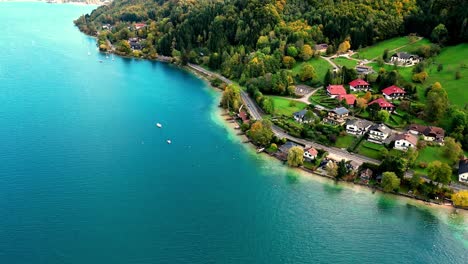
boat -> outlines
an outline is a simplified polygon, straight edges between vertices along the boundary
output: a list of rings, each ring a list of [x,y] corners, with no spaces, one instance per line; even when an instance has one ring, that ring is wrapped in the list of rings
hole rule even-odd
[[[166,144],[171,144],[173,142],[170,140],[165,141],[168,143]]]
[[[156,125],[158,128],[162,128],[162,124],[158,123]]]
[[[257,153],[260,153],[264,151],[266,149],[264,148],[259,148],[258,150],[257,148]]]

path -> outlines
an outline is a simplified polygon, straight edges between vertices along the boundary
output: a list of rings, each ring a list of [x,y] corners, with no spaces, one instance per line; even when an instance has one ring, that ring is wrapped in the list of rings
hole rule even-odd
[[[361,155],[349,153],[348,151],[333,147],[329,147],[304,139],[294,137],[288,134],[282,129],[274,125],[273,124],[272,130],[277,137],[281,138],[285,138],[291,141],[304,146],[308,146],[322,149],[339,159],[351,160],[361,164],[365,162],[375,164],[380,164],[380,161],[366,157]],[[241,90],[241,97],[245,104],[245,105],[253,119],[258,120],[263,120],[262,111],[259,107],[250,97],[245,91]],[[187,66],[192,69],[202,73],[207,76],[214,77],[218,78],[228,84],[232,84],[232,81],[216,73],[207,70],[197,65],[191,64],[189,63]]]
[[[327,57],[321,56],[321,58],[325,59],[328,63],[332,65],[334,70],[337,69],[338,69],[341,68],[330,59],[334,57]]]

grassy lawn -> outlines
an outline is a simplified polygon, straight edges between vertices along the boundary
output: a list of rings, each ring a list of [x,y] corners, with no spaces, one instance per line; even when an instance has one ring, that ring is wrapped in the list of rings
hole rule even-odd
[[[412,71],[413,67],[401,67],[397,66],[395,69],[395,66],[393,65],[385,64],[381,67],[376,64],[378,63],[373,62],[371,63],[369,63],[368,66],[370,66],[377,72],[381,69],[379,68],[383,68],[387,71],[391,71],[396,69],[402,77],[407,81],[411,82],[412,80]]]
[[[419,151],[419,153],[418,157],[416,161],[416,166],[415,171],[419,172],[423,174],[427,174],[427,168],[421,168],[417,165],[422,162],[428,164],[433,161],[437,160],[442,162],[449,163],[448,159],[443,155],[443,148],[438,146],[432,146],[434,147],[427,146]]]
[[[340,66],[346,66],[348,68],[355,68],[358,62],[354,60],[348,59],[343,57],[339,57],[334,59],[333,58],[333,62]]]
[[[423,87],[431,84],[435,82],[440,82],[443,88],[447,91],[449,99],[451,103],[463,108],[468,101],[466,90],[468,86],[468,43],[465,43],[454,46],[443,48],[440,54],[434,58],[435,63],[430,66],[427,70],[429,77],[423,86],[418,89],[423,95],[424,89]],[[462,77],[458,80],[455,79],[455,73],[459,70]],[[437,73],[437,68],[438,64],[443,64],[443,70]],[[465,65],[464,67],[460,65]]]
[[[402,48],[398,50],[398,52],[402,52],[415,53],[418,49],[420,47],[424,45],[432,44],[430,43],[432,42],[428,39],[425,39],[425,38],[412,44]],[[392,55],[391,53],[390,55]]]
[[[307,106],[305,103],[299,102],[285,98],[281,97],[273,96],[271,96],[274,102],[275,110],[275,114],[277,115],[281,115],[292,116],[294,112],[297,112],[303,109]],[[295,106],[290,106],[290,102],[294,102]]]
[[[379,160],[382,159],[382,150],[387,149],[382,145],[381,145],[364,140],[359,146],[357,149],[357,153],[368,157],[371,158]]]
[[[335,99],[331,98],[327,95],[326,94],[325,89],[320,89],[313,95],[309,98],[310,101],[315,104],[321,105],[328,108],[335,108],[338,103],[339,102]]]
[[[345,135],[347,136],[339,136],[336,141],[335,146],[339,148],[347,148],[352,145],[354,141],[356,138],[350,135]]]
[[[405,45],[409,44],[409,40],[408,37],[396,37],[398,38],[394,38],[376,43],[376,44],[369,47],[364,48],[358,51],[358,54],[355,54],[353,57],[361,59],[366,59],[370,60],[383,55],[384,50],[387,49],[392,50]]]
[[[298,63],[293,67],[291,71],[294,75],[299,74],[299,73],[302,68],[306,63],[312,65],[314,68],[316,72],[317,76],[317,80],[321,81],[323,80],[328,69],[332,69],[332,67],[327,61],[322,58],[318,58],[318,59],[313,58],[306,62],[302,62]]]

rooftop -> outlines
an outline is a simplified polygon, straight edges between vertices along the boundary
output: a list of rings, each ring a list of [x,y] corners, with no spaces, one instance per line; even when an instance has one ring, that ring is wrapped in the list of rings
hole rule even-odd
[[[401,88],[397,86],[393,85],[391,86],[386,88],[382,90],[382,93],[387,95],[391,95],[396,93],[397,94],[405,94],[406,92]]]
[[[346,95],[347,93],[343,85],[329,85],[327,88],[328,93],[330,93],[332,95]]]
[[[356,95],[352,94],[347,94],[345,95],[339,95],[337,99],[341,102],[342,100],[346,100],[346,103],[349,105],[354,105],[354,104],[356,100]]]
[[[383,98],[379,98],[367,104],[370,105],[377,103],[378,104],[380,108],[389,107],[394,107],[394,105],[388,102]]]
[[[414,145],[417,145],[418,140],[417,137],[409,133],[402,133],[404,134],[399,134],[395,137],[395,141],[400,140],[405,140],[409,142]]]
[[[367,120],[361,119],[352,119],[347,121],[346,125],[355,126],[359,128],[365,129],[365,128],[370,126],[374,123],[372,122]]]
[[[354,87],[359,86],[368,86],[369,84],[369,83],[361,79],[357,79],[352,81],[349,83],[349,85]]]
[[[339,108],[335,108],[329,111],[336,113],[338,115],[343,115],[349,113],[349,110],[344,107],[337,107]]]
[[[388,127],[383,124],[377,124],[373,125],[370,129],[371,130],[379,131],[385,134],[390,134],[391,132],[391,131]]]
[[[459,176],[461,174],[468,173],[468,159],[461,159],[459,162],[459,168],[458,172]]]

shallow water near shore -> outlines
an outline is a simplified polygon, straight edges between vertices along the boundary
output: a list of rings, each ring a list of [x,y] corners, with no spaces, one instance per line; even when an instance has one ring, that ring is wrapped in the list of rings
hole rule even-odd
[[[311,177],[283,166],[278,162],[264,155],[258,155],[225,126],[218,112],[219,93],[209,88],[205,82],[174,66],[161,63],[115,57],[114,61],[97,52],[94,39],[84,36],[73,26],[72,21],[91,7],[37,3],[0,3],[0,25],[4,25],[0,45],[0,213],[0,263],[319,263],[464,263],[468,257],[468,230],[466,213],[453,214],[453,210],[426,205],[389,195],[373,194],[365,188],[337,184],[319,177]],[[162,130],[154,126],[158,121],[163,124]],[[171,139],[174,144],[168,145],[166,139]]]

